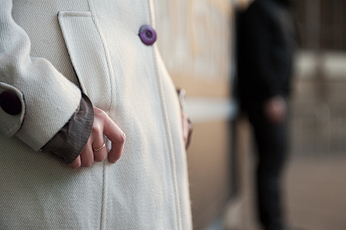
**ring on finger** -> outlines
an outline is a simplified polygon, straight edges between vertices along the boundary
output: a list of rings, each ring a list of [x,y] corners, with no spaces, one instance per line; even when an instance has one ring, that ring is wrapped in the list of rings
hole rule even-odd
[[[105,141],[102,146],[98,148],[94,149],[93,148],[94,152],[96,152],[102,150],[104,147],[105,149],[106,143],[105,145]]]

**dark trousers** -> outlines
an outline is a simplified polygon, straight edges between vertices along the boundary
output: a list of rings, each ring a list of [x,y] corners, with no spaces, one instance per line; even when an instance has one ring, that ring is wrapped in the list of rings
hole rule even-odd
[[[249,120],[252,126],[254,132],[254,136],[257,144],[257,156],[256,187],[258,213],[259,219],[265,230],[283,230],[281,191],[281,185],[282,171],[287,153],[287,121],[281,124],[275,124],[268,122],[263,113],[263,109],[259,106],[249,111],[248,112]]]

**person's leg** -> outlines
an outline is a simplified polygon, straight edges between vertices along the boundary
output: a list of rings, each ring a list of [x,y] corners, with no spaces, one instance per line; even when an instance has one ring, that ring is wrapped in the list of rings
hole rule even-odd
[[[261,113],[259,113],[250,115],[250,120],[254,129],[255,138],[257,143],[258,162],[257,165],[257,188],[256,186],[257,191],[258,213],[260,220],[266,230],[279,230],[283,229],[281,193],[281,173],[285,161],[287,149],[287,123],[277,125],[271,124],[266,121]]]

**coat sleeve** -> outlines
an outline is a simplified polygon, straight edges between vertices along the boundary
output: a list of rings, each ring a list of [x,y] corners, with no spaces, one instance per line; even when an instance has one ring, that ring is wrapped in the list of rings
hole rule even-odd
[[[25,31],[13,20],[12,13],[12,0],[0,0],[0,108],[0,134],[9,137],[15,136],[24,142],[36,151],[40,150],[69,120],[75,112],[79,105],[81,98],[81,92],[77,86],[71,82],[55,69],[50,62],[43,58],[30,56],[31,43],[29,38]]]
[[[83,94],[79,108],[64,127],[40,150],[46,152],[51,152],[54,154],[59,156],[68,164],[72,163],[81,153],[85,146],[88,140],[92,130],[94,115],[93,105],[87,96]]]

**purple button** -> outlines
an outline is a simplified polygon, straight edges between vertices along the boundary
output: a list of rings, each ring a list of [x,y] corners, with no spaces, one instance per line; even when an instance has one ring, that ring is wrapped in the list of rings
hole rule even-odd
[[[151,45],[156,41],[157,37],[156,30],[149,25],[144,25],[140,27],[139,35],[142,41],[145,45]]]
[[[20,113],[21,113],[22,108],[22,104],[17,95],[11,92],[5,91],[0,94],[0,107],[7,113],[11,115],[17,115]]]

